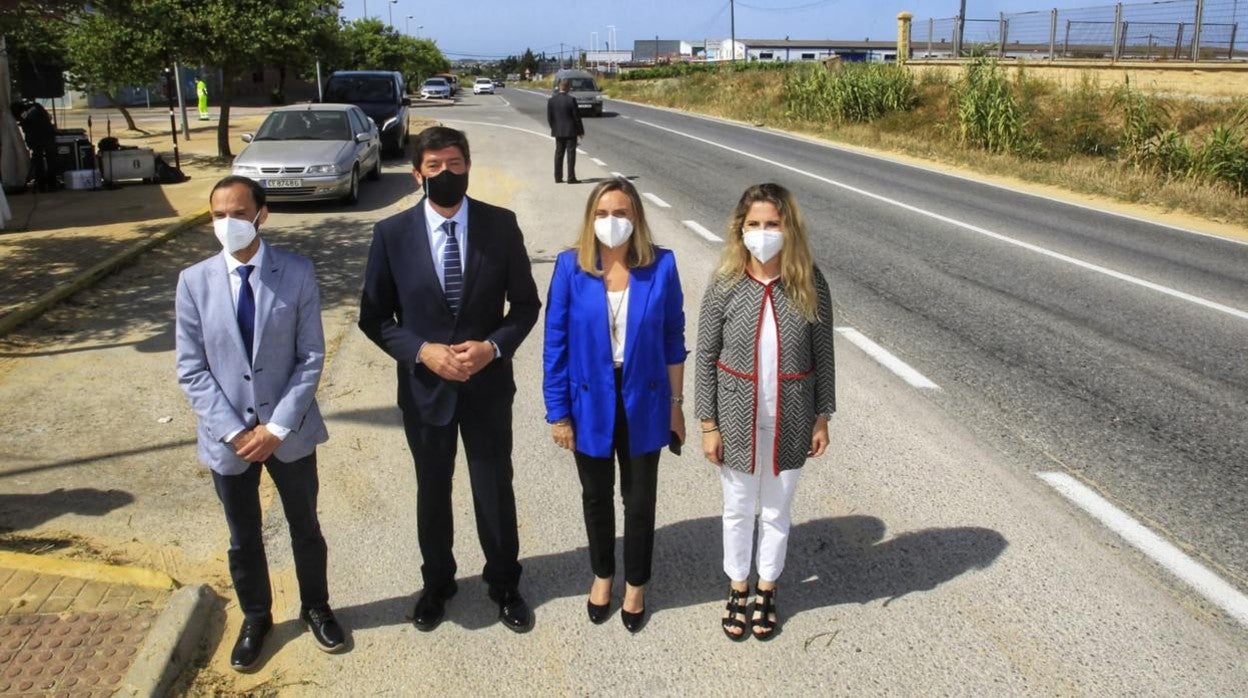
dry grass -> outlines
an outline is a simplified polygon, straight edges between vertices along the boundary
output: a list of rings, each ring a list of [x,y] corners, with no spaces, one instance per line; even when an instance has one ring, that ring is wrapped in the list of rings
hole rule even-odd
[[[1119,154],[1124,126],[1123,110],[1119,104],[1122,87],[1100,85],[1090,76],[1076,89],[1067,90],[1026,76],[1014,82],[1026,115],[1026,126],[1040,147],[1032,155],[996,154],[965,147],[959,142],[958,117],[949,95],[955,83],[929,77],[918,80],[919,104],[912,111],[894,112],[867,124],[799,121],[788,116],[784,106],[784,71],[748,73],[712,73],[644,81],[606,81],[605,88],[613,97],[712,115],[790,131],[852,145],[899,154],[995,176],[1009,177],[1131,203],[1141,203],[1210,220],[1240,224],[1248,220],[1248,197],[1237,195],[1233,186],[1165,175],[1135,165]],[[1167,125],[1198,144],[1219,125],[1230,123],[1243,105],[1231,102],[1149,97]]]

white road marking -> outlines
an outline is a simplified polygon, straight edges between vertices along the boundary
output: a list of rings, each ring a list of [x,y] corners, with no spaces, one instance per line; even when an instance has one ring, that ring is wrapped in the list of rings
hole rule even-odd
[[[505,98],[500,95],[498,98],[506,105],[509,107],[511,106],[511,103]]]
[[[902,202],[810,172],[706,139],[638,119],[638,123],[732,152],[736,154],[775,166],[896,207],[1061,261],[1132,284],[1248,321],[1248,311],[1226,305],[1060,253]]]
[[[887,350],[853,328],[849,327],[837,327],[835,330],[879,363],[916,388],[924,389],[939,390],[939,386]]]
[[[605,162],[597,158],[591,158],[593,162],[599,166],[603,167],[607,166]]]
[[[670,204],[666,202],[653,193],[646,192],[641,195],[661,208],[671,208]]]
[[[579,148],[578,147],[576,151],[579,155],[588,156],[587,152]]]
[[[762,132],[832,150],[858,155],[933,174],[950,177],[1011,192],[1017,194],[1033,197],[1141,223],[1170,229],[1178,232],[1200,236],[1240,245],[1248,245],[1248,241],[1179,226],[1174,224],[1116,211],[1101,208],[1080,202],[1027,190],[1000,183],[982,180],[975,177],[948,172],[935,166],[901,160],[882,153],[875,153],[769,127],[761,126],[703,114],[615,98],[625,104],[666,112],[686,117],[757,132]]]
[[[682,223],[687,227],[694,231],[695,233],[713,243],[722,243],[724,240],[694,220],[683,220]]]
[[[614,177],[619,178],[623,178],[624,176],[622,173],[613,171],[611,174]]]
[[[549,140],[554,140],[549,134],[519,127],[502,124],[452,118],[444,119],[443,121],[475,125],[488,126],[513,130],[537,136]]]
[[[1069,474],[1057,472],[1045,472],[1036,474],[1058,492],[1120,536],[1136,548],[1189,585],[1208,600],[1221,608],[1243,625],[1248,626],[1248,598],[1204,566],[1138,522]]]

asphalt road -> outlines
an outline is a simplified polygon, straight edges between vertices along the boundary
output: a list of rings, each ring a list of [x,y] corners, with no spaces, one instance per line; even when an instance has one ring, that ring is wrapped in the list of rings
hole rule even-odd
[[[607,118],[587,119],[584,149],[711,230],[720,232],[739,193],[752,182],[776,180],[794,191],[805,215],[817,256],[831,283],[839,318],[884,345],[942,388],[928,396],[1029,470],[1072,472],[1248,589],[1248,362],[1248,245],[1183,231],[900,164],[766,131],[610,101]],[[519,111],[542,121],[545,97],[512,89],[506,96]],[[1221,310],[1105,273],[1109,270],[1230,308]],[[1058,258],[1018,243],[1070,258]]]
[[[420,586],[413,471],[395,404],[394,363],[355,329],[358,292],[372,222],[414,203],[407,164],[389,161],[380,183],[365,183],[355,210],[331,204],[275,207],[263,235],[316,261],[330,356],[318,395],[332,438],[320,450],[320,519],[329,544],[331,600],[352,637],[350,653],[323,656],[294,620],[299,601],[281,507],[271,500],[265,522],[278,623],[256,673],[236,678],[226,666],[240,616],[233,600],[207,637],[212,652],[191,690],[398,695],[772,694],[831,695],[1234,695],[1248,684],[1248,631],[1047,487],[1033,472],[1063,469],[1048,449],[1086,455],[1081,474],[1156,530],[1206,556],[1200,534],[1234,540],[1231,506],[1218,522],[1190,482],[1171,482],[1193,508],[1192,537],[1158,523],[1166,499],[1147,470],[1125,472],[1119,447],[1148,457],[1160,437],[1138,435],[1139,409],[1108,433],[1054,414],[1077,409],[1083,420],[1104,419],[1084,390],[1122,411],[1153,390],[1134,388],[1120,373],[1215,375],[1232,387],[1238,366],[1213,373],[1213,349],[1230,350],[1239,319],[1156,292],[1152,297],[1104,276],[817,180],[651,126],[657,124],[742,150],[776,139],[783,163],[962,220],[974,215],[982,227],[1023,239],[1026,226],[1006,216],[1014,208],[1047,206],[1044,229],[1057,236],[1062,216],[1093,216],[1065,253],[1108,267],[1130,256],[1101,229],[1122,222],[914,171],[773,136],[622,105],[612,110],[640,117],[591,120],[578,175],[586,180],[623,172],[670,207],[649,199],[646,210],[657,239],[676,253],[685,291],[688,345],[696,335],[697,309],[718,248],[682,223],[690,219],[716,232],[746,184],[774,178],[793,188],[803,205],[834,291],[838,326],[850,327],[895,353],[941,387],[917,389],[838,334],[838,403],[828,455],[803,469],[788,562],[779,597],[784,631],[771,643],[729,643],[717,625],[726,585],[719,565],[719,479],[694,448],[661,459],[654,577],[648,589],[649,623],[632,637],[618,622],[619,580],[610,623],[591,626],[583,609],[590,578],[575,470],[569,455],[552,445],[541,411],[540,323],[516,356],[515,461],[524,593],[537,612],[534,632],[520,637],[500,627],[486,595],[462,455],[455,494],[460,591],[438,631],[420,634],[407,619]],[[226,529],[209,480],[195,461],[193,420],[172,373],[172,296],[177,270],[215,251],[206,228],[161,248],[27,328],[0,381],[0,523],[34,536],[79,535],[101,551],[165,569],[181,580],[224,582]],[[589,186],[554,185],[540,97],[511,89],[419,113],[467,131],[473,143],[472,195],[517,211],[540,290],[546,290],[555,253],[571,242]],[[1208,245],[1219,261],[1198,293],[1232,306],[1234,246],[1184,234],[1170,244],[1195,266]],[[1120,270],[1196,294],[1174,262],[1138,261]],[[1181,361],[1165,357],[1191,350],[1180,336],[1136,340],[1151,330],[1209,333],[1210,351]],[[1142,225],[1130,243],[1165,260],[1164,233]],[[1169,377],[1165,389],[1180,385],[1209,404],[1212,380]],[[1237,432],[1210,421],[1209,435],[1228,445]],[[1244,406],[1241,379],[1237,402],[1209,412],[1210,419]],[[1225,499],[1243,485],[1228,479],[1219,484]],[[1099,474],[1108,461],[1123,484]]]

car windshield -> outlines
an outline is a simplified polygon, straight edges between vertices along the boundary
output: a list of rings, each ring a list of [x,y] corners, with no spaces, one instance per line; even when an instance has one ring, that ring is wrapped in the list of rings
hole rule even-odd
[[[343,141],[352,140],[347,114],[342,111],[319,111],[303,110],[299,111],[273,112],[263,123],[257,133],[255,140],[322,140]]]
[[[598,89],[592,78],[570,78],[570,91],[598,91]]]
[[[390,78],[375,76],[336,76],[331,78],[325,92],[325,100],[329,102],[355,103],[372,102],[393,102],[395,98],[395,88],[394,81]]]
[[[488,84],[486,85],[492,84],[492,80],[484,78],[480,78],[476,80],[477,85],[478,84]]]
[[[425,86],[440,87],[446,87],[449,85],[444,79],[428,79],[424,84]]]

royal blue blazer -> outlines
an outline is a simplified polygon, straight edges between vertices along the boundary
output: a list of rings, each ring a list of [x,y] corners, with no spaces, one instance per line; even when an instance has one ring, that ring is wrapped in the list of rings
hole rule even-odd
[[[558,254],[547,300],[543,357],[546,418],[552,422],[570,416],[574,427],[576,450],[591,457],[612,457],[616,409],[616,392],[611,345],[609,312],[604,279],[580,270],[575,249]],[[621,390],[629,434],[629,453],[636,456],[661,449],[669,443],[672,392],[667,371],[668,366],[685,363],[683,295],[672,251],[656,247],[656,259],[649,267],[631,269]]]

